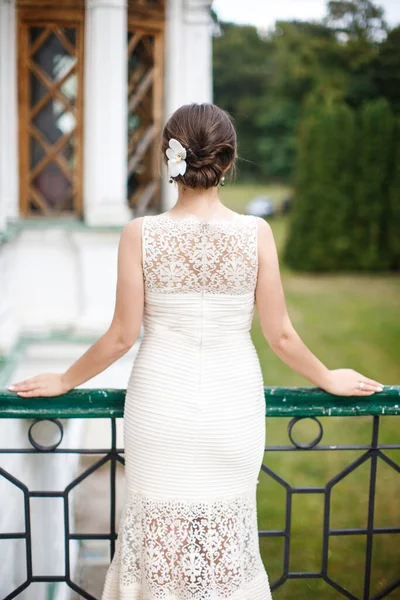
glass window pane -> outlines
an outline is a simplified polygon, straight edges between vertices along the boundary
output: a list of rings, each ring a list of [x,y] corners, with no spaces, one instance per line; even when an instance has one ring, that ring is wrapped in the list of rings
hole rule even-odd
[[[30,35],[30,43],[31,45],[35,43],[38,38],[44,30],[46,28],[42,27],[31,27],[29,31]]]
[[[76,29],[72,28],[61,28],[61,30],[62,32],[72,45],[75,46],[76,44]]]
[[[60,87],[60,90],[63,94],[69,101],[74,106],[77,96],[77,87],[78,83],[76,73],[74,73],[64,81]]]
[[[76,58],[69,53],[56,35],[52,31],[32,57],[37,66],[45,72],[52,80],[56,81],[62,78],[76,63]]]
[[[31,71],[30,74],[30,103],[31,109],[48,93],[46,88],[37,78]]]
[[[45,155],[45,152],[40,143],[33,137],[31,137],[30,142],[30,166],[32,170],[44,157]]]
[[[32,182],[34,186],[41,194],[45,198],[47,203],[50,207],[54,208],[63,203],[65,199],[71,196],[71,184],[69,180],[56,164],[51,161],[36,177]]]
[[[72,131],[76,125],[76,120],[73,114],[65,108],[64,104],[56,100],[51,99],[39,112],[32,120],[33,125],[43,134],[51,144],[55,144],[61,136]]]

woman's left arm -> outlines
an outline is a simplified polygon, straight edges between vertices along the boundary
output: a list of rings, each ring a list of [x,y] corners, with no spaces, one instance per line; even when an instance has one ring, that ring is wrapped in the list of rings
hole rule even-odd
[[[9,385],[8,389],[17,392],[20,396],[27,397],[44,396],[48,397],[63,394],[85,382],[104,370],[126,353],[136,341],[140,333],[143,314],[144,290],[142,264],[141,233],[143,217],[138,217],[129,222],[121,232],[118,250],[118,267],[115,308],[112,321],[107,331],[74,363],[63,373],[46,373]]]

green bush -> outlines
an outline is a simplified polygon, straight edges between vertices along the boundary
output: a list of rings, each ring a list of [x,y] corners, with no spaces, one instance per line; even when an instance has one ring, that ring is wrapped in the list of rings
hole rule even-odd
[[[393,160],[391,174],[388,197],[389,201],[387,224],[387,245],[389,257],[389,264],[391,269],[400,270],[400,121],[397,121],[395,129],[393,156]]]
[[[400,146],[395,134],[395,121],[389,105],[384,99],[368,103],[357,113],[344,103],[334,102],[327,106],[309,104],[299,126],[295,190],[295,197],[289,232],[283,255],[285,262],[294,269],[311,271],[382,270],[394,267],[399,263],[399,244],[395,224],[399,218],[400,158]],[[395,142],[399,147],[394,159]]]
[[[351,252],[350,243],[347,229],[351,220],[351,203],[354,187],[354,179],[352,173],[352,162],[355,151],[355,115],[352,109],[344,104],[334,104],[323,110],[311,106],[299,127],[298,158],[296,168],[296,191],[290,230],[284,253],[284,259],[291,267],[301,270],[336,270],[338,265],[347,260]]]
[[[357,144],[358,148],[355,173],[356,183],[353,210],[353,259],[356,267],[362,270],[383,270],[389,268],[390,258],[387,251],[387,224],[389,205],[389,193],[395,122],[390,107],[386,100],[379,100],[364,105],[360,112]]]

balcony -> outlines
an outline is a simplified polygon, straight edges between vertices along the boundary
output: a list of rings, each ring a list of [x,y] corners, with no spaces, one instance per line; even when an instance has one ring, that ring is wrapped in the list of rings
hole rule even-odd
[[[366,398],[330,396],[318,388],[266,387],[266,448],[257,491],[260,548],[276,599],[329,598],[374,599],[400,597],[399,559],[400,527],[397,498],[400,490],[400,438],[398,417],[400,413],[400,386],[386,386],[383,392]],[[0,415],[3,435],[0,452],[0,506],[3,516],[0,520],[0,596],[2,600],[52,598],[84,598],[94,600],[99,597],[108,563],[114,553],[122,494],[124,453],[120,438],[125,389],[77,389],[60,397],[27,399],[0,389]],[[76,448],[75,440],[82,440],[87,418],[107,424],[109,440],[101,447],[88,447],[87,440]],[[18,429],[22,447],[14,447],[10,433],[11,421]]]

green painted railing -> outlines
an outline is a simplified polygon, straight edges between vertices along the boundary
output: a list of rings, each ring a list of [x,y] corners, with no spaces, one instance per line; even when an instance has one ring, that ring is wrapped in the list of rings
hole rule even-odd
[[[383,392],[378,392],[368,397],[347,397],[331,395],[318,388],[312,387],[265,387],[266,416],[272,417],[309,416],[347,416],[370,415],[400,415],[400,386],[384,386]],[[64,395],[50,398],[24,398],[7,390],[0,390],[0,418],[105,418],[109,417],[118,418],[123,416],[124,401],[126,390],[119,389],[78,388]],[[160,395],[160,404],[164,400]]]
[[[400,386],[385,386],[383,391],[367,397],[345,397],[331,395],[316,387],[264,387],[266,417],[290,417],[287,428],[287,433],[291,443],[269,444],[264,448],[270,458],[262,463],[260,471],[265,491],[280,489],[279,503],[284,498],[284,516],[278,518],[274,507],[271,514],[276,516],[274,523],[270,518],[272,528],[258,531],[260,538],[279,538],[282,542],[282,565],[275,580],[271,579],[271,588],[273,592],[290,580],[299,579],[323,580],[335,597],[355,600],[393,597],[400,589],[400,578],[388,567],[384,568],[379,592],[374,594],[373,548],[384,534],[400,536],[400,527],[386,518],[383,525],[373,520],[384,494],[394,506],[396,502],[394,478],[400,476],[400,468],[389,451],[400,449],[396,428],[396,440],[380,439],[380,424],[384,415],[400,415]],[[63,583],[87,600],[97,599],[75,582],[70,573],[70,541],[102,540],[109,544],[110,558],[114,555],[117,532],[116,526],[117,466],[124,463],[124,449],[117,447],[116,418],[123,417],[126,389],[78,388],[64,395],[50,398],[23,398],[14,392],[0,389],[0,418],[34,419],[28,432],[29,446],[23,443],[21,448],[0,448],[0,475],[11,485],[17,486],[23,493],[25,516],[23,530],[9,533],[0,533],[0,541],[25,540],[26,580],[8,594],[4,600],[12,600],[33,583]],[[48,490],[29,489],[25,481],[18,479],[1,464],[2,455],[31,454],[54,452],[58,456],[67,454],[93,455],[93,461],[62,489]],[[36,576],[32,568],[34,550],[31,523],[31,498],[53,498],[64,503],[64,521],[61,526],[63,533],[65,567],[59,576]],[[72,495],[78,486],[105,465],[110,471],[109,497],[109,529],[104,533],[93,532],[77,533],[70,528],[69,509],[73,502]],[[323,502],[323,521],[319,532],[313,520],[310,521],[310,535],[321,536],[322,544],[319,570],[293,571],[290,567],[299,545],[291,542],[296,533],[296,498],[298,494],[314,495],[316,502]],[[360,555],[364,567],[363,588],[357,596],[336,579],[330,565],[335,559],[330,546],[338,536],[354,536],[366,536],[365,557]],[[285,469],[281,473],[281,452],[336,452],[358,451],[344,461],[332,462],[326,479],[312,480],[294,484]],[[357,515],[343,527],[334,526],[337,507],[331,500],[341,482],[360,468],[369,472],[368,479],[359,489],[368,489],[367,520],[361,527]],[[111,439],[106,448],[69,448],[62,445],[64,424],[61,420],[72,418],[109,418]],[[364,430],[363,444],[319,444],[323,436],[323,425],[317,418],[326,416],[369,416],[369,441]],[[41,446],[32,435],[36,420],[52,419],[59,429],[59,439],[52,446]],[[305,443],[296,441],[291,434],[296,421],[310,417],[318,423],[319,432],[314,439]],[[378,474],[382,466],[391,473],[392,488],[382,490]],[[399,541],[393,537],[393,548]],[[160,406],[164,399],[160,393]],[[365,503],[363,495],[362,503],[364,511]]]

